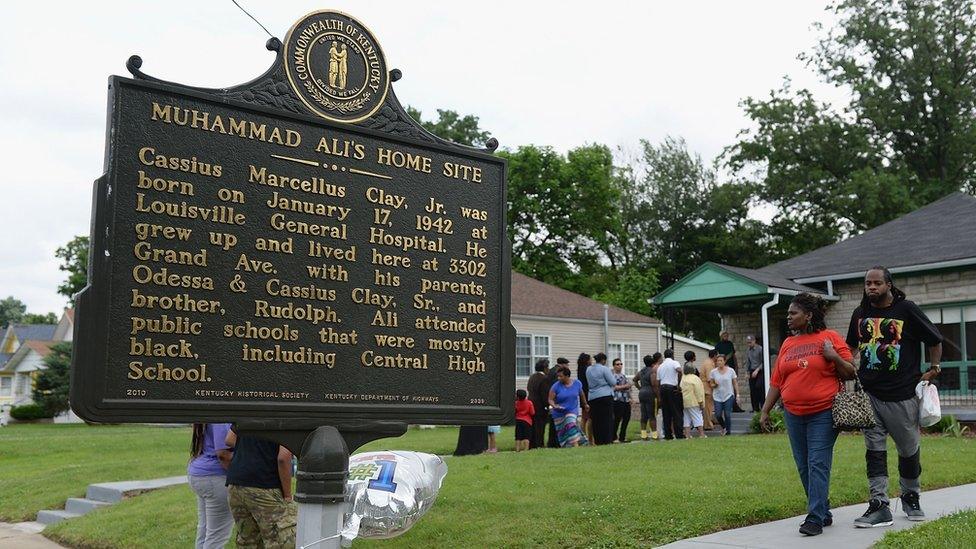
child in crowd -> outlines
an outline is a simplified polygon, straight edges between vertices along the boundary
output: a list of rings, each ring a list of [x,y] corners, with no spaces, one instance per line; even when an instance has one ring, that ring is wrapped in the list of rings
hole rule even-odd
[[[685,438],[690,438],[692,428],[697,429],[700,438],[705,438],[703,427],[704,386],[700,378],[695,374],[694,364],[690,361],[685,364],[680,384],[683,400],[683,422]]]
[[[497,453],[496,436],[498,434],[501,432],[501,425],[489,425],[488,428],[488,448],[486,453]]]
[[[532,434],[533,418],[535,414],[535,408],[533,402],[527,398],[527,391],[520,389],[516,391],[515,414],[516,421],[515,432],[515,451],[518,452],[529,449],[529,445]]]

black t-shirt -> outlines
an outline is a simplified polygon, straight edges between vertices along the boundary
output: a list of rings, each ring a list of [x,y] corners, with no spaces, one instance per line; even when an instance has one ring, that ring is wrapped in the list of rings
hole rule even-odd
[[[870,305],[866,308],[858,307],[852,315],[846,340],[851,349],[857,352],[860,358],[858,376],[865,390],[876,398],[886,401],[897,401],[906,400],[913,397],[915,388],[921,377],[922,344],[931,347],[943,341],[942,335],[915,303],[908,300],[901,300],[886,308],[876,308]]]
[[[227,485],[231,485],[271,489],[281,487],[277,460],[279,447],[277,443],[254,437],[246,436],[238,436],[232,461],[227,472]]]
[[[735,353],[734,343],[731,341],[721,340],[715,347],[716,351],[721,355],[726,356]],[[734,368],[737,366],[737,356],[732,356],[732,358],[727,361],[727,366]]]

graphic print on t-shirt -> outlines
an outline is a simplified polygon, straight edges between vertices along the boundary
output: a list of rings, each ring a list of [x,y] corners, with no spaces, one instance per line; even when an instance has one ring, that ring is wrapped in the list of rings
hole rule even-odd
[[[859,348],[862,363],[870,370],[897,370],[899,362],[902,335],[904,324],[903,320],[887,318],[862,318],[858,324]]]
[[[794,361],[798,369],[806,369],[808,365],[808,357],[815,355],[819,355],[821,353],[819,344],[810,343],[795,346],[789,349],[782,358],[784,365]]]

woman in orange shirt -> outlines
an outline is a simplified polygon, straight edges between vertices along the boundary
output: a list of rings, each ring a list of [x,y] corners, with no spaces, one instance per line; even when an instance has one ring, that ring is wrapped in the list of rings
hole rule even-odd
[[[819,535],[824,527],[833,524],[828,502],[828,495],[833,449],[837,434],[833,426],[832,413],[833,398],[839,390],[841,380],[854,378],[855,370],[851,362],[852,355],[843,338],[825,325],[826,302],[818,295],[803,292],[793,299],[788,309],[787,324],[793,335],[784,340],[773,372],[766,401],[761,413],[760,423],[768,428],[770,410],[782,397],[787,430],[793,455],[808,501],[808,515],[798,531],[805,535]]]

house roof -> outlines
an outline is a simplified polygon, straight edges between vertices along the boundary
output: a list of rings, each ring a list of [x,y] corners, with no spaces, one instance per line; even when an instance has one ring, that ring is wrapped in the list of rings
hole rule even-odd
[[[566,318],[571,319],[604,320],[604,303],[543,282],[513,271],[512,276],[511,314],[532,316]],[[659,320],[610,305],[607,316],[610,321],[655,324],[661,324]]]
[[[0,353],[0,370],[2,370],[8,361],[13,357],[13,353]]]
[[[66,308],[64,312],[64,313],[67,317],[69,321],[73,322],[74,320],[74,309],[72,308]]]
[[[43,358],[50,354],[50,346],[59,342],[49,341],[27,340],[21,345],[16,352],[9,356],[10,358],[0,366],[0,370],[5,371],[15,371],[16,366],[28,355],[30,351],[34,351]]]
[[[734,273],[760,283],[769,287],[800,292],[824,293],[819,290],[796,283],[789,279],[770,272],[765,272],[760,270],[737,267],[717,263],[715,264]]]
[[[50,354],[51,352],[50,346],[57,342],[51,341],[47,341],[27,340],[24,344],[43,358]]]
[[[29,340],[49,341],[53,338],[57,324],[14,324],[12,327],[18,341],[22,343]]]
[[[866,271],[877,264],[892,268],[931,264],[976,257],[976,197],[960,192],[956,192],[889,222],[837,243],[761,268],[759,272],[796,280]]]

